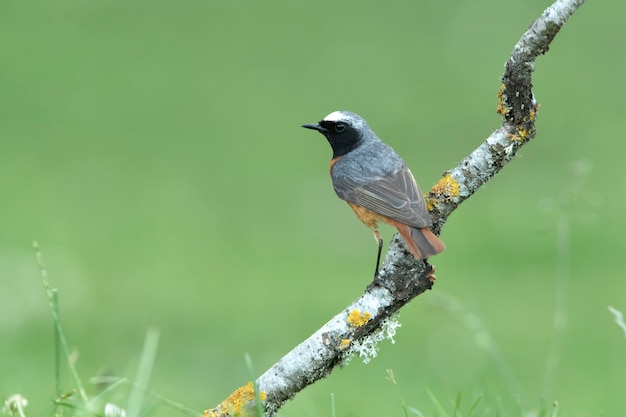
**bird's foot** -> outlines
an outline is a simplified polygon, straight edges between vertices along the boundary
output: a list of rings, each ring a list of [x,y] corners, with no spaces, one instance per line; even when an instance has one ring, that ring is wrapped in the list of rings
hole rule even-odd
[[[428,270],[426,273],[426,277],[430,280],[431,284],[432,282],[433,284],[436,279],[435,273],[435,269],[434,265],[433,265],[426,263]]]

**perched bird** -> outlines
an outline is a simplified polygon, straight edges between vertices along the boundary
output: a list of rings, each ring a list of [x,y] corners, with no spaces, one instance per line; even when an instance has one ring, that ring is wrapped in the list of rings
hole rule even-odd
[[[381,221],[396,227],[415,259],[426,259],[443,251],[445,247],[443,243],[429,228],[432,224],[424,198],[411,172],[402,159],[391,147],[380,140],[363,118],[354,113],[346,111],[334,111],[317,124],[305,124],[301,127],[316,130],[324,135],[332,147],[333,155],[330,165],[330,171],[333,187],[338,197],[347,202],[361,221],[371,229],[378,244],[378,252],[375,273],[377,278],[383,241],[376,225]]]

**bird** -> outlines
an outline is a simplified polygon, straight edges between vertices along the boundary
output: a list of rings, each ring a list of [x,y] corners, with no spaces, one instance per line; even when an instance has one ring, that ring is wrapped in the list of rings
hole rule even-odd
[[[339,198],[346,201],[361,221],[372,230],[378,249],[374,279],[378,277],[383,240],[378,228],[378,223],[383,222],[395,227],[403,239],[412,255],[418,260],[424,260],[443,251],[446,245],[429,229],[432,224],[424,197],[410,170],[402,158],[376,135],[364,118],[352,112],[346,111],[334,111],[317,123],[305,124],[301,127],[314,130],[325,136],[331,147],[333,154],[330,163],[330,174],[334,191]]]

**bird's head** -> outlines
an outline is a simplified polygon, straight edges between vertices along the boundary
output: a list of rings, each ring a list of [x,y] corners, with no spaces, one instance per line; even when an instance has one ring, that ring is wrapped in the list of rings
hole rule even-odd
[[[334,111],[325,117],[320,122],[313,124],[304,124],[302,127],[318,131],[326,137],[333,150],[333,158],[343,156],[358,147],[365,140],[370,137],[375,137],[369,126],[365,120],[357,114],[346,111]]]

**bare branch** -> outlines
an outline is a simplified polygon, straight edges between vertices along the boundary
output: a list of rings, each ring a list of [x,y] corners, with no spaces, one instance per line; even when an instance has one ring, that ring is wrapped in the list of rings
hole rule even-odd
[[[328,375],[334,367],[345,363],[351,355],[375,355],[377,341],[392,336],[397,323],[393,321],[392,315],[412,299],[432,287],[434,268],[422,261],[416,261],[406,248],[403,241],[396,234],[390,245],[378,279],[369,285],[365,293],[306,340],[296,347],[256,380],[266,415],[273,416],[284,403],[305,387]],[[503,123],[474,151],[452,169],[444,173],[443,177],[428,193],[427,202],[434,223],[433,230],[438,233],[450,214],[461,204],[507,164],[522,146],[535,136],[535,123],[538,107],[532,92],[532,76],[535,58],[548,51],[550,44],[562,26],[585,0],[557,0],[524,33],[507,61],[498,96],[497,110],[503,117]],[[229,416],[233,413],[243,415],[254,409],[254,397],[251,383],[239,389],[214,409],[205,411],[205,417]]]
[[[567,19],[583,4],[585,0],[557,0],[529,27],[515,46],[505,65],[505,69],[498,95],[497,112],[504,117],[502,125],[487,138],[484,143],[459,163],[458,166],[445,173],[442,179],[430,190],[427,200],[438,231],[451,213],[466,199],[474,193],[510,161],[521,147],[535,136],[535,123],[538,107],[532,91],[532,74],[535,60],[538,56],[547,52],[551,42]]]

